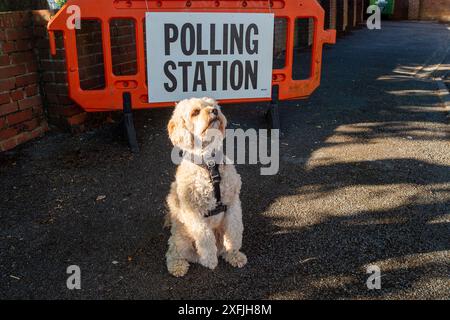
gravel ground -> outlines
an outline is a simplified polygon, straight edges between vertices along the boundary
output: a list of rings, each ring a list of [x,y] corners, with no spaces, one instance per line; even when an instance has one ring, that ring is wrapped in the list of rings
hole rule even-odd
[[[284,134],[281,143],[280,173],[266,178],[259,175],[259,166],[237,166],[243,180],[242,200],[245,228],[243,251],[248,255],[249,263],[243,270],[233,269],[222,261],[214,272],[194,264],[184,279],[170,277],[165,268],[164,256],[169,232],[163,229],[164,201],[176,168],[170,161],[170,144],[165,131],[171,109],[136,112],[137,129],[142,149],[140,156],[131,155],[124,143],[117,138],[111,126],[76,136],[54,133],[0,156],[0,298],[87,299],[132,298],[136,299],[199,298],[313,299],[450,299],[450,123],[436,93],[436,84],[421,75],[424,66],[435,65],[449,45],[450,33],[446,25],[430,23],[385,22],[381,31],[358,30],[324,51],[323,84],[310,99],[281,104],[281,112]],[[265,128],[264,113],[266,105],[225,106],[225,112],[234,128]],[[66,268],[74,263],[82,269],[82,290],[69,291],[66,287]],[[368,290],[366,268],[370,265],[378,265],[382,273],[382,290]]]

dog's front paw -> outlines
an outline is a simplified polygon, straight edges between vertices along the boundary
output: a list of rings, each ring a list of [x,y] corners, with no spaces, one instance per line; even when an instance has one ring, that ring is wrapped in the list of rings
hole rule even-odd
[[[200,255],[199,259],[199,263],[205,267],[209,268],[209,269],[213,270],[217,267],[218,263],[218,261],[217,254],[213,254],[209,253],[210,254],[206,254]]]
[[[229,251],[231,252],[226,252],[223,256],[225,260],[226,261],[234,267],[242,268],[242,267],[246,265],[247,261],[247,258],[245,254],[239,251]]]
[[[169,273],[176,277],[183,277],[187,272],[189,268],[189,263],[185,260],[181,259],[178,259],[174,260],[168,260],[167,262],[167,266]]]

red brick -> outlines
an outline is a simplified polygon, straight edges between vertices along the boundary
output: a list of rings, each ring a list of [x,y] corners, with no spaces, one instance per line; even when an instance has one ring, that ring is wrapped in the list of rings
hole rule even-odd
[[[37,72],[38,70],[37,62],[33,60],[34,61],[31,61],[27,63],[26,64],[27,72],[30,73]]]
[[[30,133],[28,132],[25,132],[21,133],[15,137],[17,145],[23,144],[24,143],[32,139],[32,137]]]
[[[52,64],[52,70],[56,72],[66,72],[67,70],[65,61],[53,61]]]
[[[0,96],[0,105],[1,105],[5,104],[10,103],[11,100],[10,97],[9,93],[5,92],[7,93],[1,93]]]
[[[1,105],[0,108],[0,116],[6,115],[17,111],[18,109],[18,103],[16,102],[10,102],[12,103]]]
[[[53,82],[54,80],[54,73],[52,72],[43,71],[45,72],[41,73],[41,80],[44,82]]]
[[[30,132],[32,140],[33,139],[42,136],[47,130],[48,132],[48,127],[46,123],[42,124],[41,125],[41,126],[37,128]]]
[[[74,103],[71,99],[71,98],[65,95],[59,95],[58,97],[58,101],[60,105],[72,105]]]
[[[47,91],[45,91],[46,93],[46,101],[50,103],[57,104],[59,104],[58,94],[56,93],[51,93]]]
[[[72,126],[79,125],[85,122],[87,117],[87,113],[84,112],[77,115],[71,117],[67,119],[68,123]]]
[[[41,97],[39,96],[35,96],[33,97],[27,98],[19,101],[18,103],[19,105],[19,109],[22,110],[34,107],[41,105]]]
[[[54,81],[58,83],[67,83],[67,73],[63,72],[59,72],[54,74]]]
[[[1,53],[6,54],[11,53],[16,51],[16,44],[13,42],[3,42],[5,43],[1,44]]]
[[[6,128],[8,129],[0,130],[0,141],[2,140],[6,140],[12,137],[13,137],[19,133],[18,129],[14,128]]]
[[[15,148],[17,145],[17,140],[15,138],[11,138],[11,139],[5,141],[1,141],[0,144],[0,151],[6,151]]]
[[[70,117],[84,112],[80,107],[74,104],[73,104],[69,106],[62,106],[58,105],[52,105],[48,106],[48,108],[49,114],[60,115],[64,116],[65,117]]]
[[[33,130],[39,126],[39,120],[35,118],[34,119],[27,121],[22,124],[23,128],[28,131],[32,131]]]
[[[25,88],[25,93],[27,97],[29,97],[34,96],[38,94],[38,86],[36,85],[32,85]]]
[[[38,78],[36,73],[32,73],[34,74],[30,74],[19,76],[16,79],[16,87],[24,87],[32,84],[36,84],[38,82]]]
[[[21,100],[24,99],[24,91],[20,89],[19,90],[11,91],[10,94],[12,100],[15,101]]]
[[[41,102],[40,104],[34,107],[33,107],[32,111],[33,109],[33,117],[40,117],[44,115],[43,106]]]
[[[6,39],[10,41],[13,40],[27,39],[31,38],[31,30],[23,29],[24,28],[20,29],[6,29]]]
[[[0,92],[8,91],[15,88],[15,80],[13,77],[12,79],[0,80]]]
[[[26,69],[24,64],[20,65],[14,65],[3,67],[0,68],[0,79],[5,79],[20,75],[26,73]]]
[[[32,52],[31,51],[29,52],[25,52],[15,53],[10,55],[12,65],[13,64],[17,64],[26,63],[34,60],[35,58]]]
[[[11,65],[10,64],[10,57],[7,55],[1,55],[0,58],[0,67],[5,66]]]
[[[51,93],[61,95],[68,95],[68,88],[67,84],[64,84],[50,83],[45,85],[45,92],[47,93]]]
[[[2,129],[6,127],[6,119],[2,117],[1,119],[0,117],[0,129]]]
[[[27,40],[20,40],[16,41],[16,51],[27,51],[32,49],[33,47],[31,42]]]
[[[35,43],[35,47],[39,49],[49,49],[49,41],[46,39],[38,39]]]
[[[26,109],[28,110],[21,111],[7,116],[7,121],[10,126],[13,125],[29,120],[32,118],[33,114],[31,109]]]
[[[14,12],[6,12],[1,16],[0,23],[0,27],[3,28],[11,28],[16,27],[21,28],[25,27],[30,26],[32,21],[30,17],[30,12],[28,11],[16,11]]]
[[[33,34],[38,38],[47,38],[48,34],[47,28],[43,26],[41,26],[35,25],[33,29]]]

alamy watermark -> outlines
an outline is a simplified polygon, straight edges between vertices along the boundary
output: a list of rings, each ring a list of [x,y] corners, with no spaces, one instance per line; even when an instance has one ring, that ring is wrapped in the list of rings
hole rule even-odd
[[[81,290],[81,270],[79,266],[75,265],[69,265],[71,266],[67,267],[66,273],[70,275],[67,279],[66,284],[67,288],[70,290]]]
[[[368,289],[371,290],[380,290],[381,288],[381,270],[379,266],[375,265],[369,265],[366,270],[366,273],[371,275],[367,278],[366,284]]]
[[[367,19],[366,24],[368,29],[371,30],[377,30],[381,29],[381,14],[383,10],[387,3],[385,0],[380,0],[376,3],[378,4],[368,6],[366,13],[370,15]]]
[[[260,170],[261,175],[274,175],[278,173],[279,169],[280,156],[279,143],[280,133],[278,129],[269,130],[265,129],[249,129],[245,131],[242,129],[227,129],[224,136],[220,130],[214,129],[210,129],[202,139],[193,138],[194,142],[193,148],[189,150],[181,150],[177,147],[173,148],[171,155],[172,162],[179,165],[184,159],[200,165],[212,162],[219,164],[250,164],[254,165],[259,164],[263,166]],[[225,139],[225,149],[223,142]]]
[[[69,30],[80,30],[81,28],[81,8],[77,5],[71,5],[67,7],[66,12],[69,16],[66,21],[66,25]]]

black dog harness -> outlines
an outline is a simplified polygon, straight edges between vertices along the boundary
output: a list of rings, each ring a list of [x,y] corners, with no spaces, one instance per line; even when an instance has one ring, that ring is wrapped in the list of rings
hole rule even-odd
[[[227,206],[222,203],[221,198],[221,191],[220,187],[221,177],[219,169],[219,164],[217,164],[215,160],[210,158],[209,160],[203,159],[202,163],[200,166],[204,167],[208,170],[213,187],[214,191],[214,195],[216,200],[216,207],[213,209],[208,211],[204,216],[206,218],[214,216],[227,211]],[[183,151],[179,154],[185,159],[190,159],[191,163],[193,158],[195,158],[193,154],[188,151]]]
[[[220,187],[221,177],[219,170],[219,164],[218,164],[213,160],[207,162],[206,166],[209,172],[212,184],[213,184],[215,199],[216,197],[216,207],[213,209],[208,211],[205,217],[209,217],[214,216],[227,211],[227,206],[222,203],[221,198],[221,191]]]

